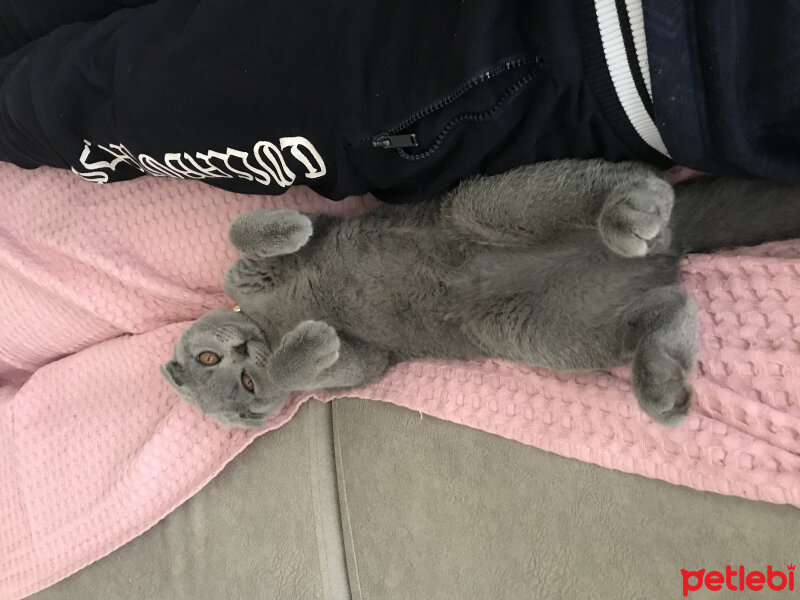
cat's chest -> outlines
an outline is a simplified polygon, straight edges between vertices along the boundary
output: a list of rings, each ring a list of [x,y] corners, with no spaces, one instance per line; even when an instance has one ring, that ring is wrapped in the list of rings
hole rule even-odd
[[[257,323],[273,346],[280,341],[280,337],[302,321],[319,318],[318,311],[314,307],[313,296],[309,291],[308,280],[297,273],[289,273],[276,268],[267,274],[266,270],[258,293],[242,295],[237,301],[241,311]]]
[[[249,261],[241,261],[236,265],[237,273],[234,300],[245,310],[255,310],[272,313],[281,312],[307,303],[314,286],[312,280],[317,274],[313,262],[299,260],[299,256],[292,255]]]
[[[251,294],[256,293],[269,294],[296,287],[296,281],[306,276],[307,269],[299,262],[294,255],[266,259],[262,258],[255,260],[244,259],[237,264],[237,288],[242,292]]]

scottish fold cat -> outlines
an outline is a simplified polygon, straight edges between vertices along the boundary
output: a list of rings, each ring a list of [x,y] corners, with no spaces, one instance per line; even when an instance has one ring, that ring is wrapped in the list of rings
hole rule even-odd
[[[564,160],[525,166],[500,175],[472,177],[438,199],[407,206],[384,206],[354,219],[306,215],[290,210],[255,210],[242,215],[231,225],[230,240],[243,254],[228,272],[223,288],[242,311],[214,311],[195,322],[177,341],[173,358],[162,366],[162,374],[183,398],[226,425],[259,428],[293,391],[355,388],[380,378],[389,366],[411,359],[466,359],[488,357],[560,370],[598,370],[631,363],[634,393],[642,409],[657,423],[677,425],[689,410],[693,393],[689,380],[698,350],[698,322],[695,305],[678,283],[679,259],[687,253],[800,236],[800,186],[706,177],[671,186],[657,172],[641,164]]]

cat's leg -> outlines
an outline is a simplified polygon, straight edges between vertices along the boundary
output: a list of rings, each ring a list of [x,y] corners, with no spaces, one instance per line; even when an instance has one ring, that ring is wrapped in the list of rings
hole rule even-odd
[[[270,361],[270,371],[276,386],[292,391],[338,388],[351,388],[371,382],[381,377],[390,363],[386,352],[372,348],[360,341],[345,336],[341,339],[332,326],[320,321],[306,321],[301,323],[282,338],[278,349]]]
[[[692,392],[688,379],[698,351],[698,323],[695,305],[683,289],[675,284],[677,261],[669,255],[640,261],[621,258],[604,249],[599,240],[595,239],[590,244],[566,249],[535,249],[515,255],[498,254],[482,285],[484,295],[469,303],[461,316],[463,332],[485,355],[560,370],[595,370],[633,363],[633,388],[643,410],[659,423],[677,424],[688,411]],[[508,294],[511,283],[518,286],[515,295]],[[493,285],[500,292],[494,297],[490,292]]]
[[[230,228],[229,235],[230,241],[245,257],[256,258],[265,258],[290,254],[296,252],[306,244],[312,235],[312,220],[307,216],[297,211],[285,209],[277,210],[259,209],[246,212],[235,219]]]
[[[500,246],[539,246],[561,241],[570,232],[591,229],[596,230],[606,245],[616,253],[625,256],[640,256],[663,249],[669,244],[668,226],[674,199],[673,187],[648,166],[632,162],[612,163],[601,160],[560,160],[529,165],[497,176],[473,178],[464,182],[442,199],[442,214],[454,225],[454,230],[467,239]]]
[[[693,391],[689,381],[690,373],[695,363],[699,347],[698,321],[696,306],[686,292],[676,285],[657,288],[647,293],[631,310],[628,321],[630,327],[628,344],[635,346],[632,370],[633,388],[642,409],[657,422],[669,425],[677,425],[683,420],[691,404]]]
[[[314,222],[318,217],[314,215],[308,216],[293,210],[269,210],[259,209],[244,213],[235,219],[230,228],[229,237],[232,243],[243,255],[228,270],[223,285],[224,293],[240,302],[243,295],[263,293],[275,276],[276,257],[290,255],[301,249],[312,236]]]

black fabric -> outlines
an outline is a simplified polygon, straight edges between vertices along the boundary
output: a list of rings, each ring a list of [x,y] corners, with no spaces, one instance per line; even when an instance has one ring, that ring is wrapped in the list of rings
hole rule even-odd
[[[800,181],[800,0],[771,0],[763,2],[748,0],[648,0],[643,3],[653,94],[655,121],[674,160],[680,164],[700,170],[737,175],[750,175],[790,181]]]
[[[369,191],[386,201],[415,201],[435,195],[469,174],[500,172],[521,164],[563,157],[645,160],[662,167],[672,164],[638,137],[616,97],[606,66],[592,0],[477,0],[450,2],[365,0],[355,3],[314,0],[264,2],[257,0],[81,0],[67,4],[0,0],[5,48],[17,48],[0,60],[0,159],[30,168],[42,165],[70,168],[92,182],[118,181],[147,174],[193,178],[236,192],[275,194],[302,183],[333,199]],[[674,161],[702,170],[800,180],[798,1],[647,0],[644,4],[653,91],[653,116]]]
[[[4,56],[45,35],[60,26],[73,23],[98,20],[122,8],[147,4],[155,0],[0,0],[0,56]]]
[[[73,169],[92,181],[113,181],[141,176],[143,171],[197,178],[234,192],[279,194],[291,184],[305,184],[333,199],[370,190],[387,202],[426,198],[477,172],[496,173],[520,164],[561,157],[633,158],[638,154],[609,125],[584,77],[574,3],[561,0],[532,0],[448,2],[367,0],[355,3],[314,0],[263,2],[259,0],[164,0],[143,6],[120,10],[95,23],[77,23],[59,28],[0,60],[0,159],[28,167],[47,165]],[[413,139],[417,146],[386,149],[380,146]],[[392,141],[378,141],[377,134],[394,131]]]
[[[577,13],[577,19],[584,48],[583,57],[583,69],[590,88],[606,121],[610,124],[621,142],[625,144],[631,156],[660,167],[665,168],[675,164],[652,148],[640,137],[631,124],[618,98],[610,75],[602,45],[594,2],[580,3]],[[604,154],[600,154],[604,158],[610,158]]]
[[[650,97],[638,59],[629,16],[625,0],[615,0],[620,22],[620,27],[628,60],[634,83],[640,98],[649,116],[652,118],[653,114],[652,101]]]

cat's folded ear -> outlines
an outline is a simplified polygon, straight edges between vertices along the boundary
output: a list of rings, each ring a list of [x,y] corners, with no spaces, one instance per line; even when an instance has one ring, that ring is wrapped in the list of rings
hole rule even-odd
[[[176,389],[182,387],[185,383],[185,370],[181,364],[174,360],[168,362],[161,365],[161,372],[163,377]]]

